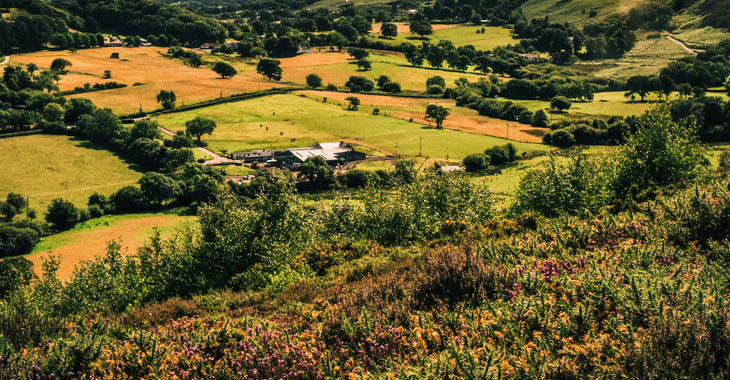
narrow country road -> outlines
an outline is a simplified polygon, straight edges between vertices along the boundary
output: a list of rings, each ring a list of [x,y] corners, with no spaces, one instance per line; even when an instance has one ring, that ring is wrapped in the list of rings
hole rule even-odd
[[[202,164],[207,165],[212,165],[229,163],[233,163],[234,161],[225,157],[219,155],[203,147],[195,147],[200,151],[214,158],[206,161]],[[163,133],[170,136],[174,136],[175,133],[165,128],[160,126],[159,128],[161,131]],[[139,118],[142,119],[144,118]],[[139,119],[134,119],[137,120]]]
[[[2,62],[0,62],[0,65],[3,65],[9,62],[10,60],[10,56],[8,55],[6,56],[4,56],[4,58]]]
[[[687,45],[680,41],[676,39],[675,39],[671,34],[667,36],[667,39],[677,44],[690,54],[696,55],[699,53],[693,49],[689,48]]]

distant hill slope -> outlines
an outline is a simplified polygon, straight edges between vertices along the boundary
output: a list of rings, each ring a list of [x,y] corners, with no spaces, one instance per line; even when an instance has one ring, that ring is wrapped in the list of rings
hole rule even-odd
[[[730,37],[730,0],[604,0],[600,1],[590,0],[529,0],[522,5],[523,14],[527,20],[549,16],[550,21],[559,23],[568,22],[579,26],[591,23],[598,23],[615,19],[625,20],[636,27],[652,30],[670,30],[675,37],[695,48],[705,48]],[[655,17],[657,10],[666,12],[670,18],[668,23],[656,27],[659,17]],[[653,21],[646,21],[654,16]]]
[[[583,25],[587,23],[602,21],[612,16],[621,15],[626,15],[630,9],[646,2],[648,0],[604,0],[600,1],[590,0],[528,0],[522,7],[525,17],[529,20],[536,18],[542,18],[549,14],[550,21],[559,23],[568,22],[578,25]],[[590,17],[591,11],[596,11],[596,16]]]

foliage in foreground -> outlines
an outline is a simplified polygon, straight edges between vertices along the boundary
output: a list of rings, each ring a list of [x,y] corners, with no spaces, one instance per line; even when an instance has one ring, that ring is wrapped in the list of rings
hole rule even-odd
[[[730,182],[720,177],[663,194],[665,187],[630,208],[605,207],[622,172],[599,171],[600,164],[575,155],[566,165],[551,161],[547,167],[525,177],[514,211],[495,219],[490,192],[466,175],[431,173],[389,190],[366,188],[360,198],[342,198],[312,207],[296,196],[294,179],[274,173],[251,200],[225,192],[200,209],[200,226],[163,241],[157,234],[135,255],[123,255],[118,243],[109,244],[107,255],[81,265],[68,283],[56,279],[57,260],[45,261],[43,277],[25,276],[30,267],[21,261],[1,269],[31,286],[8,287],[0,305],[0,377],[9,379],[86,378],[119,379],[156,378],[187,379],[371,378],[484,379],[727,378],[730,374],[730,273]],[[658,157],[668,152],[693,164],[650,159],[641,165],[672,164],[666,184],[694,180],[699,174],[691,143],[681,146],[671,130],[631,139],[625,151],[641,151],[645,144],[655,144]]]
[[[114,313],[103,307],[108,301],[76,314],[53,314],[55,300],[74,287],[76,300],[142,290],[129,287],[150,274],[126,282],[133,265],[110,249],[103,266],[118,281],[84,288],[79,279],[95,272],[93,263],[69,285],[53,281],[52,271],[32,288],[17,292],[0,304],[0,376],[10,379],[55,378],[278,378],[405,377],[432,378],[642,378],[724,378],[730,369],[730,311],[727,298],[729,247],[727,239],[730,199],[727,180],[713,186],[689,189],[663,201],[645,203],[638,212],[584,218],[538,219],[527,216],[469,225],[457,220],[444,222],[434,248],[385,247],[373,242],[330,241],[304,250],[301,259],[318,274],[279,289],[240,292],[218,291],[185,299],[172,298],[160,303],[134,306]],[[149,256],[134,264],[149,267]]]

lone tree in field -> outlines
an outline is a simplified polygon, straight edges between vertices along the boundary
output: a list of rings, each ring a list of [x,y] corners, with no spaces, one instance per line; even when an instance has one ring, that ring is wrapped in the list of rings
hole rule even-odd
[[[440,129],[443,128],[443,122],[450,113],[449,109],[439,105],[435,104],[431,104],[427,106],[426,113],[426,119],[433,119],[436,123],[436,128]]]
[[[634,94],[638,94],[644,102],[646,96],[651,90],[651,83],[649,77],[638,75],[629,78],[626,83],[626,87],[628,91],[624,96],[628,98],[633,96]]]
[[[307,86],[311,88],[317,88],[322,86],[322,78],[316,74],[312,73],[307,76],[306,79]]]
[[[157,102],[161,104],[164,109],[171,109],[175,108],[176,98],[176,94],[171,90],[169,91],[165,90],[161,90],[159,94],[158,94],[156,98]]]
[[[235,68],[229,64],[224,62],[217,62],[214,66],[212,70],[222,77],[223,79],[227,79],[231,78],[237,74],[237,72]]]
[[[419,35],[421,39],[424,39],[426,35],[432,34],[433,30],[431,25],[429,21],[423,20],[420,20],[411,22],[410,27],[410,33]]]
[[[280,65],[280,61],[276,59],[270,58],[262,58],[259,62],[257,66],[257,73],[261,74],[269,80],[274,80],[278,81],[281,80],[282,72]]]
[[[357,62],[358,69],[365,71],[367,71],[371,69],[372,67],[371,62],[363,59]]]
[[[51,70],[62,73],[65,73],[65,69],[70,66],[72,66],[72,63],[65,59],[61,58],[56,58],[51,64]]]
[[[201,117],[197,117],[194,119],[190,120],[185,123],[186,127],[186,131],[190,134],[197,137],[197,140],[200,145],[201,142],[201,138],[203,134],[212,134],[217,125],[214,120],[206,119]]]
[[[367,50],[360,48],[352,47],[347,49],[349,50],[347,51],[350,56],[356,60],[363,60],[369,56],[370,54]]]
[[[357,111],[360,104],[360,99],[356,97],[352,96],[351,97],[347,97],[345,100],[349,101],[349,104],[347,109],[350,110]]]
[[[552,108],[557,110],[560,112],[570,109],[570,108],[572,104],[568,99],[562,96],[557,96],[553,98],[552,98],[550,103],[551,107]]]
[[[380,30],[382,35],[387,38],[392,39],[397,36],[398,33],[396,24],[390,23],[383,23],[381,26]]]

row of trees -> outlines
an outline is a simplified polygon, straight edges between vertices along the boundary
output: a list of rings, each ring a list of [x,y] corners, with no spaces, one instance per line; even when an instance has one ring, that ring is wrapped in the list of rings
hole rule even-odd
[[[472,173],[485,171],[490,165],[496,166],[503,165],[517,160],[517,152],[516,148],[513,144],[509,143],[502,146],[495,146],[487,149],[482,153],[476,153],[468,155],[463,159],[462,163],[466,171]]]
[[[544,18],[532,20],[528,23],[521,21],[516,23],[514,28],[515,34],[524,39],[520,44],[531,50],[541,52],[549,52],[554,62],[560,64],[570,64],[576,57],[588,59],[615,58],[620,57],[633,48],[636,42],[636,37],[625,23],[617,22],[602,24],[587,24],[581,31],[569,23],[561,24],[550,23],[548,16]]]

